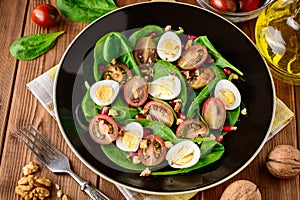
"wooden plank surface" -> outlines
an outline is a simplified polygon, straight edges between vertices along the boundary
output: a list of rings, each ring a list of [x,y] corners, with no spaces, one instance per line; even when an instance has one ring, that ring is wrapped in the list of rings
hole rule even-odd
[[[0,55],[1,62],[0,69],[0,144],[0,154],[1,158],[0,167],[0,199],[21,199],[13,192],[18,180],[21,176],[21,168],[30,161],[38,161],[17,139],[12,136],[16,131],[17,124],[22,120],[32,123],[38,127],[54,145],[69,157],[75,172],[82,177],[90,181],[113,199],[120,200],[125,199],[117,188],[112,184],[98,176],[83,164],[79,160],[67,145],[59,131],[56,121],[49,115],[29,91],[26,87],[26,83],[43,73],[59,62],[59,60],[74,37],[88,24],[73,22],[63,17],[58,27],[46,29],[37,26],[30,20],[30,13],[34,6],[44,3],[56,4],[56,0],[15,1],[1,0],[0,5],[1,20]],[[266,143],[262,150],[252,163],[235,177],[218,186],[199,193],[192,199],[211,200],[219,199],[224,189],[232,182],[239,179],[249,179],[258,185],[264,199],[271,200],[295,200],[300,199],[299,177],[288,180],[283,180],[275,178],[269,174],[265,166],[265,159],[269,151],[277,144],[289,144],[299,147],[299,136],[300,132],[299,119],[295,118],[290,124],[270,141]],[[58,39],[54,47],[48,52],[42,56],[32,61],[17,61],[9,55],[9,47],[12,42],[22,36],[31,34],[56,32],[64,30],[67,32]],[[296,115],[296,117],[300,115],[300,87],[284,84],[275,79],[275,87],[277,95]],[[78,189],[80,188],[71,177],[67,175],[55,175],[42,166],[41,175],[47,177],[61,186],[62,190],[68,194],[74,199],[89,199],[86,195]],[[250,22],[237,24],[254,42],[254,32],[255,20],[248,21]],[[140,0],[115,0],[116,4],[120,7],[133,3],[144,2]],[[181,0],[181,2],[186,2],[191,4],[198,5],[195,0]],[[57,199],[54,195],[51,199]]]

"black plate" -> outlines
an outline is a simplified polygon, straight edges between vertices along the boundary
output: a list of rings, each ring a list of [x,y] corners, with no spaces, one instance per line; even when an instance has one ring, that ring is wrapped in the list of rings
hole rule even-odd
[[[160,2],[148,2],[122,8],[102,17],[91,24],[75,38],[62,59],[56,82],[55,99],[55,108],[58,115],[57,119],[63,135],[69,145],[82,162],[98,174],[110,181],[124,186],[133,190],[151,193],[182,193],[203,190],[217,185],[234,176],[248,165],[260,151],[266,139],[274,114],[275,96],[273,82],[266,64],[254,45],[248,37],[232,23],[210,12],[195,6],[180,3]],[[203,169],[194,171],[184,175],[155,177],[151,176],[146,178],[139,177],[139,173],[131,173],[118,170],[107,165],[110,161],[105,158],[99,149],[99,145],[92,141],[85,130],[87,125],[80,118],[80,103],[85,91],[82,67],[93,65],[93,58],[89,56],[96,42],[105,34],[112,31],[121,32],[143,27],[150,24],[154,24],[163,27],[170,25],[174,27],[184,27],[185,34],[207,35],[219,52],[234,65],[244,72],[245,82],[240,81],[237,85],[241,93],[242,99],[247,108],[248,115],[239,122],[237,131],[227,135],[224,140],[225,154],[220,161]]]

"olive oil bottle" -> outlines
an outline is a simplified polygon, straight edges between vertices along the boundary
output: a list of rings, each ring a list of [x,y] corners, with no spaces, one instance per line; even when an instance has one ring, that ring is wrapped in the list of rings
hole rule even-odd
[[[300,85],[300,0],[276,0],[267,6],[259,15],[256,23],[255,34],[256,44],[260,52],[266,59],[269,63],[270,69],[274,77],[276,77],[285,82],[297,85]]]

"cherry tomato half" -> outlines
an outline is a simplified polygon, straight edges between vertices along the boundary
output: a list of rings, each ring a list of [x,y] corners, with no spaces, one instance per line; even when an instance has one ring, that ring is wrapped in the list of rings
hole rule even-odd
[[[136,44],[133,52],[136,63],[140,66],[144,66],[145,65],[150,66],[148,65],[152,66],[157,59],[157,54],[156,45],[153,40],[151,36],[146,36],[148,37],[142,37],[142,38],[138,40],[137,44]]]
[[[92,139],[96,142],[100,144],[109,144],[116,140],[118,136],[119,129],[117,124],[113,119],[106,115],[100,114],[93,117],[89,124],[89,133]]]
[[[208,132],[208,128],[207,127],[204,123],[197,119],[188,119],[184,121],[180,124],[177,129],[176,132],[177,137],[182,138],[194,139],[200,137],[206,137]]]
[[[39,5],[34,8],[31,13],[31,17],[34,22],[40,26],[47,28],[48,27],[54,26],[58,24],[60,19],[60,15],[57,9],[53,6],[49,4],[41,4],[43,5]]]
[[[132,106],[133,107],[138,107],[144,104],[146,101],[148,97],[148,89],[147,84],[143,78],[139,77],[134,77],[128,81],[124,86],[124,99],[128,105]]]
[[[258,0],[241,0],[237,1],[239,2],[240,11],[245,12],[251,11],[256,9],[259,8],[260,4],[260,1]]]
[[[120,84],[124,84],[126,83],[128,79],[132,77],[132,73],[128,66],[124,64],[119,62],[114,62],[116,63],[111,63],[107,65],[103,73],[103,79],[108,80],[114,80],[120,83]]]
[[[158,101],[150,101],[144,106],[144,110],[146,110],[147,114],[146,119],[147,119],[160,122],[170,127],[171,127],[174,121],[174,117],[173,115],[172,108],[169,107],[163,103]]]
[[[196,69],[196,68],[201,66],[206,60],[208,56],[208,52],[205,46],[199,45],[193,45],[185,50],[178,61],[178,66],[184,70],[191,70]]]
[[[237,5],[236,0],[210,0],[211,5],[215,8],[219,10],[230,12],[233,12],[237,10]]]
[[[148,135],[148,136],[143,139],[146,140],[147,140],[147,148],[139,148],[138,152],[138,156],[142,164],[146,166],[155,166],[161,163],[165,158],[167,150],[164,140],[158,136],[154,135]]]
[[[212,98],[208,98],[204,103],[202,109],[202,115],[207,124],[208,124],[209,128],[217,130],[222,128],[224,124],[226,117],[226,111],[224,103],[218,98],[214,97],[210,97]]]
[[[206,67],[204,68],[200,68],[193,71],[189,71],[183,72],[184,76],[185,74],[187,75],[186,78],[189,85],[194,89],[199,89],[204,87],[205,86],[214,79],[215,75],[213,70],[210,68]],[[186,74],[187,73],[189,74]]]

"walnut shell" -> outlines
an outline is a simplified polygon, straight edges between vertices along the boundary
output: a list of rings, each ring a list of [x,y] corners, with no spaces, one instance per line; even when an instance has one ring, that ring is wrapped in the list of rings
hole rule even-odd
[[[262,199],[261,194],[258,188],[253,182],[246,180],[239,180],[230,184],[224,191],[221,196],[220,200],[260,200]]]
[[[281,178],[286,179],[294,177],[300,174],[300,151],[296,148],[290,145],[277,145],[270,151],[267,157],[266,167],[272,175],[278,178]]]

